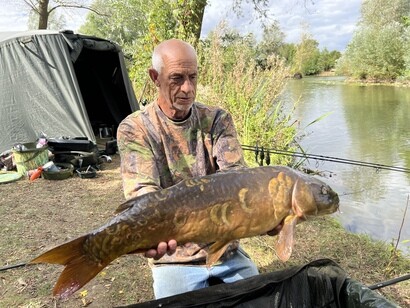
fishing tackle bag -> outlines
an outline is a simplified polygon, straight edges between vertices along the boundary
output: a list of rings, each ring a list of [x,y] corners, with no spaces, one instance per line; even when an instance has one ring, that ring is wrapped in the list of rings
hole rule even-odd
[[[330,259],[320,259],[302,266],[291,267],[284,270],[262,274],[229,284],[220,284],[206,288],[148,302],[126,306],[125,307],[146,308],[159,307],[164,308],[179,307],[256,307],[260,308],[285,307],[369,307],[398,307],[376,292],[349,278],[343,269]]]

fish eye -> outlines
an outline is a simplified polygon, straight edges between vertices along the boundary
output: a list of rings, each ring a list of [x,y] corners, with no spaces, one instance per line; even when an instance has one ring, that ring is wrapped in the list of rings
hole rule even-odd
[[[328,193],[329,192],[327,187],[323,186],[322,185],[321,191],[323,195],[327,195]]]

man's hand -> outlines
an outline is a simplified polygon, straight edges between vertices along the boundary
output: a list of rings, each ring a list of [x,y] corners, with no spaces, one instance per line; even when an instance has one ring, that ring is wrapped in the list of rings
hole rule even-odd
[[[149,258],[153,258],[156,260],[160,259],[161,257],[167,253],[170,254],[174,253],[176,249],[177,245],[177,244],[176,240],[171,240],[167,242],[169,243],[164,242],[160,242],[158,245],[157,249],[152,249],[148,250],[145,254],[145,257]]]

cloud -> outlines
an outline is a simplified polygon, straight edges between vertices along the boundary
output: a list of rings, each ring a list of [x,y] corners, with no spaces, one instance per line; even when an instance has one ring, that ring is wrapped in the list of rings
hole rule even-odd
[[[22,11],[18,10],[10,10],[6,5],[0,12],[0,31],[20,31],[27,30],[28,16],[27,12]]]
[[[278,21],[282,30],[286,36],[286,42],[297,43],[300,39],[303,30],[308,24],[308,30],[315,40],[319,41],[319,48],[323,49],[325,47],[329,50],[344,50],[351,38],[360,14],[361,0],[327,0],[315,1],[314,5],[311,1],[292,0],[288,1],[284,0],[271,0],[269,6],[268,15],[273,19]],[[206,8],[204,16],[204,21],[202,29],[202,35],[205,36],[223,19],[229,20],[229,25],[244,34],[247,32],[253,32],[257,38],[261,38],[261,24],[255,19],[254,11],[251,4],[247,2],[243,2],[242,8],[245,16],[239,18],[232,12],[232,1],[223,1],[211,0],[210,5]]]

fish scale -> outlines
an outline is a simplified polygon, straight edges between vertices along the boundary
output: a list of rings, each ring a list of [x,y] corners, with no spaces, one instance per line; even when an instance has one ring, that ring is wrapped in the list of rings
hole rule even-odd
[[[82,287],[112,261],[124,254],[138,252],[144,252],[157,246],[159,242],[175,239],[180,245],[188,242],[210,243],[207,259],[207,267],[216,263],[225,251],[229,243],[233,240],[267,233],[280,224],[284,225],[279,233],[276,248],[278,255],[284,262],[290,257],[293,245],[293,236],[296,224],[308,216],[330,214],[336,211],[339,205],[338,195],[326,184],[316,178],[284,166],[265,166],[261,167],[237,169],[183,181],[169,188],[150,193],[131,199],[119,206],[116,216],[103,226],[74,240],[56,247],[35,258],[31,263],[57,263],[65,266],[54,288],[53,294],[65,298]]]

